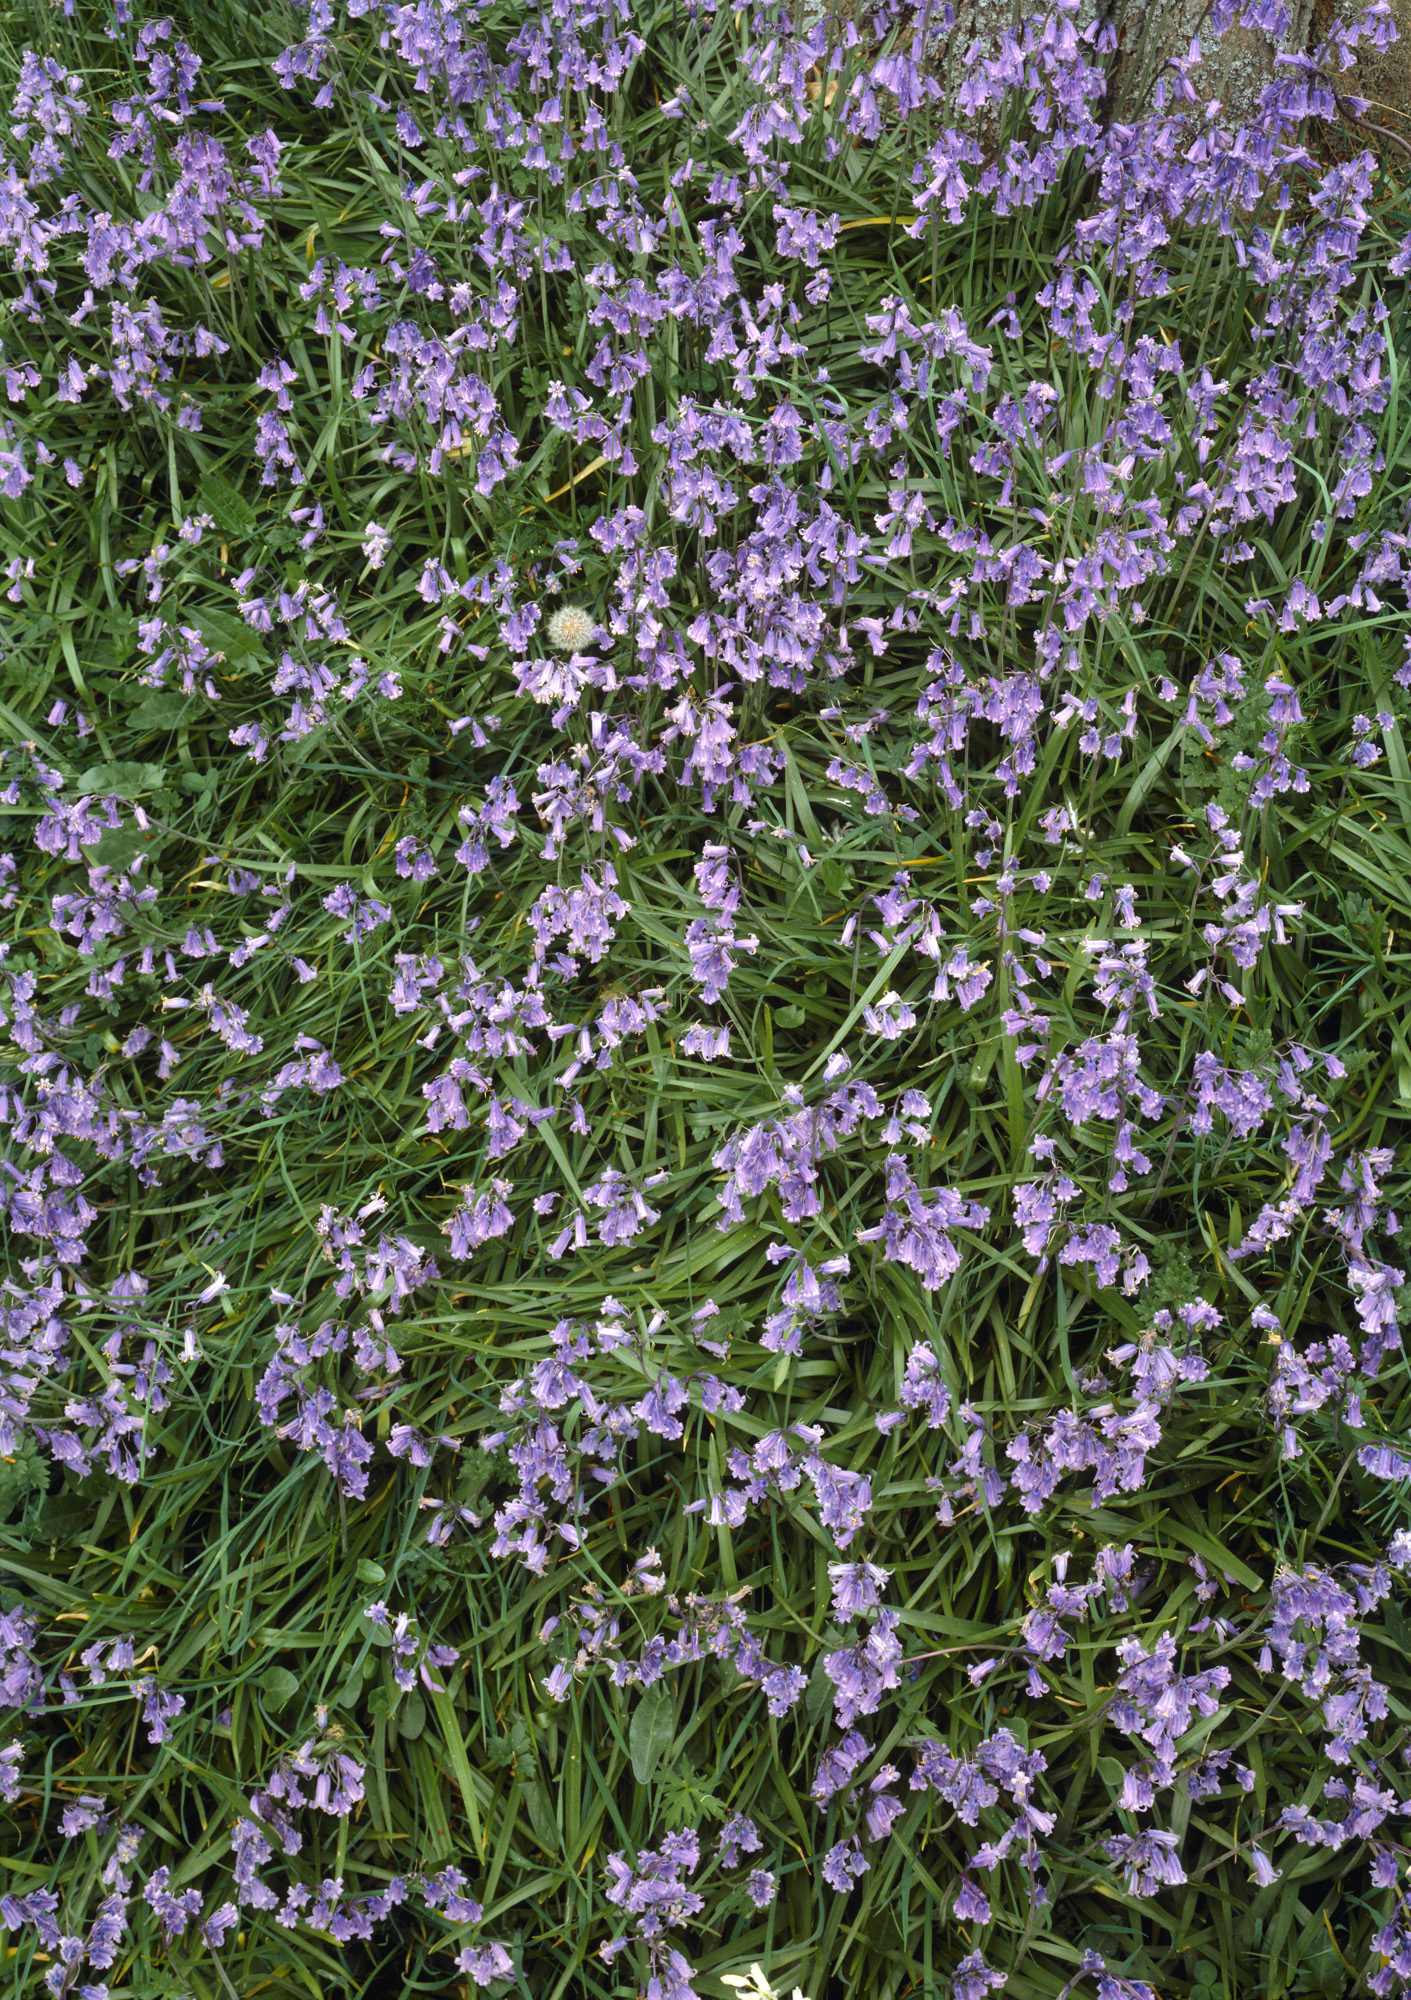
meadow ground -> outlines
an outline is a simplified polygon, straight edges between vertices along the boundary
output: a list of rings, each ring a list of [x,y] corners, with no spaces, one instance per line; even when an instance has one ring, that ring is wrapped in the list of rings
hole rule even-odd
[[[751,1965],[818,2000],[1172,2000],[1411,1992],[1404,1816],[1411,1811],[1411,1391],[1403,1352],[1411,1100],[1410,212],[1402,151],[1329,89],[1353,30],[1277,72],[1254,125],[1231,134],[1207,108],[1212,42],[1156,75],[1129,125],[1102,115],[1116,31],[1060,6],[983,50],[905,0],[857,22],[679,0],[313,0],[312,7],[25,5],[4,14],[0,1069],[6,1268],[0,1299],[0,1915],[11,1992],[92,2000],[410,2000],[414,1994],[720,2000]]]

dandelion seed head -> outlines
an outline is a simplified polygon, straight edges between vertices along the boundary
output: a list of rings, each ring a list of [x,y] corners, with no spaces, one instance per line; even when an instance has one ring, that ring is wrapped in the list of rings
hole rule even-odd
[[[578,651],[591,642],[596,630],[596,624],[590,612],[578,605],[564,604],[555,611],[548,622],[547,634],[550,645],[559,651],[572,652]]]

